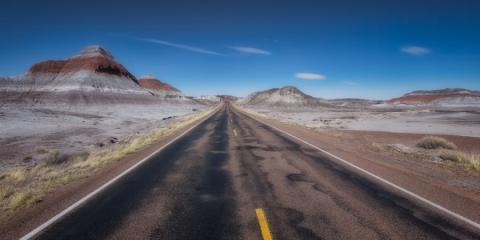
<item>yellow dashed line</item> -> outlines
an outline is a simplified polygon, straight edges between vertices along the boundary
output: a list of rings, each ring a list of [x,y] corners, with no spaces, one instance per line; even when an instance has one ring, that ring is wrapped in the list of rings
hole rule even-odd
[[[264,211],[260,208],[258,208],[256,209],[256,213],[258,220],[259,224],[263,239],[264,240],[272,240],[272,238],[268,224]]]

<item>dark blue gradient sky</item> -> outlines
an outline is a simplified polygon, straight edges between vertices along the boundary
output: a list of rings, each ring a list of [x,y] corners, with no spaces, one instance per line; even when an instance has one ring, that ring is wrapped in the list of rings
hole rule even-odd
[[[174,85],[190,95],[226,93],[242,96],[254,90],[293,84],[312,95],[326,98],[357,97],[384,99],[399,95],[411,90],[451,87],[480,88],[480,1],[440,1],[264,1],[87,1],[3,0],[0,4],[0,75],[18,75],[24,73],[30,65],[41,60],[67,58],[87,45],[99,44],[110,50],[116,58],[137,76],[150,73]],[[323,75],[323,80],[296,79],[295,73],[313,73]]]

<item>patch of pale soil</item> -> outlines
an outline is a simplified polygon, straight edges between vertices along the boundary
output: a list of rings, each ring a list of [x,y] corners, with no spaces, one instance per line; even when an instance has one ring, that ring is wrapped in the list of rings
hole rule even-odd
[[[249,108],[255,111],[267,115],[270,117],[283,121],[292,122],[312,128],[361,130],[368,131],[377,131],[407,133],[438,134],[480,137],[480,113],[473,111],[448,111],[416,110],[412,109],[408,110],[388,109],[377,110],[373,109],[333,109],[325,108],[287,109]]]

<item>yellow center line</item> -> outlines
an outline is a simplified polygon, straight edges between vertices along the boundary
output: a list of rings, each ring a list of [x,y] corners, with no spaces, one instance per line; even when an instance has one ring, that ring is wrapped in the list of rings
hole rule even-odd
[[[256,209],[256,213],[258,220],[259,224],[263,239],[264,240],[272,240],[271,234],[266,217],[264,212],[263,209],[259,208]]]
[[[234,136],[237,136],[238,135],[236,129],[233,129]]]

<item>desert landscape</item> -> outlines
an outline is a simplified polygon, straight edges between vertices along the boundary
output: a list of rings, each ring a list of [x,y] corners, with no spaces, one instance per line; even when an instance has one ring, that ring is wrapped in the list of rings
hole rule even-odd
[[[139,152],[173,135],[218,110],[218,106],[232,103],[241,111],[295,132],[340,156],[357,161],[393,167],[397,171],[420,178],[446,191],[475,199],[480,198],[480,137],[480,92],[463,89],[445,89],[429,91],[417,91],[389,100],[347,99],[326,99],[310,96],[293,86],[278,88],[255,92],[243,98],[227,95],[187,97],[181,91],[149,74],[136,78],[105,49],[99,46],[88,46],[78,54],[65,60],[49,60],[34,64],[24,75],[0,78],[1,103],[0,110],[1,129],[0,152],[3,157],[0,163],[0,207],[3,212],[1,222],[16,218],[16,213],[49,203],[80,182],[93,182],[107,171],[123,164],[121,159],[134,159]]]
[[[87,47],[78,54],[66,60],[48,60],[33,65],[23,76],[0,78],[0,136],[0,152],[2,156],[0,164],[0,175],[2,220],[19,210],[27,207],[41,200],[45,195],[64,185],[89,176],[121,158],[146,146],[172,133],[178,128],[208,113],[219,99],[211,98],[208,102],[185,97],[181,91],[149,75],[136,78],[105,49],[96,45]]]
[[[465,0],[395,1],[257,1],[89,1],[34,0],[36,1],[0,1],[0,202],[0,240],[150,239],[169,240],[329,240],[480,239],[480,31],[480,1]]]

